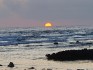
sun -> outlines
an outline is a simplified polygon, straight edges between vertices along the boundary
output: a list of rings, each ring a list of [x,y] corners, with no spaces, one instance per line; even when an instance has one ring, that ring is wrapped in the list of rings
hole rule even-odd
[[[47,27],[52,27],[52,23],[48,22],[47,23],[46,22],[44,26]]]

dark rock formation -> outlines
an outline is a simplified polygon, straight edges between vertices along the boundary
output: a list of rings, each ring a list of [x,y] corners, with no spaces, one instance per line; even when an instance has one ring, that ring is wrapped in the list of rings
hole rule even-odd
[[[32,67],[30,68],[28,69],[33,69],[37,70],[33,67]]]
[[[61,51],[56,53],[50,54],[46,54],[47,59],[49,60],[62,61],[68,61],[81,60],[93,60],[93,49],[83,49],[81,50],[71,50]]]
[[[51,69],[46,69],[49,70],[53,70]]]
[[[8,66],[8,67],[12,67],[10,68],[14,67],[14,66],[13,62],[10,62]]]
[[[2,65],[0,64],[0,66],[4,66]]]
[[[80,42],[78,41],[76,41],[76,44],[80,44]]]
[[[58,45],[58,42],[54,42],[54,45]]]

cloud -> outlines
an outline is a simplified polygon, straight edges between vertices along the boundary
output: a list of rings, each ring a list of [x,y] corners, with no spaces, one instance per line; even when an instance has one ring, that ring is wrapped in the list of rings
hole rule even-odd
[[[4,14],[8,13],[13,16],[17,16],[15,15],[22,17],[27,18],[25,19],[29,19],[44,20],[42,21],[49,20],[53,20],[57,19],[55,20],[62,19],[72,19],[70,18],[75,19],[88,19],[93,18],[93,13],[92,15],[93,10],[92,8],[93,4],[92,6],[93,1],[91,0],[86,1],[88,0],[69,0],[71,1],[67,0],[0,0],[0,2],[2,6],[3,7],[1,11],[3,12],[4,10]]]
[[[71,22],[76,25],[77,24],[80,22],[80,24],[83,23],[81,24],[85,24],[87,23],[91,21],[92,24],[93,14],[92,15],[93,11],[93,8],[92,10],[93,4],[92,5],[93,1],[93,0],[0,0],[0,20],[10,18],[10,19],[15,18],[15,19],[18,18],[22,20],[23,18],[24,22],[26,20],[30,21],[29,20],[44,22],[47,21],[58,22],[62,22],[65,21],[64,24],[67,23],[65,24],[69,23],[70,26]],[[88,22],[84,22],[87,21],[88,21]],[[61,23],[59,24],[62,25]]]

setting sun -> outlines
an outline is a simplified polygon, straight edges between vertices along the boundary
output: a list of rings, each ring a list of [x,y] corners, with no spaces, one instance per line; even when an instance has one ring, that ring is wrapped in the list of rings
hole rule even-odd
[[[52,27],[52,23],[47,22],[46,24],[45,22],[45,27]]]

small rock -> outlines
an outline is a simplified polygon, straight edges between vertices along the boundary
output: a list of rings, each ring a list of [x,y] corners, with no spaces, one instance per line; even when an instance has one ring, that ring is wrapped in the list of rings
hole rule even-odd
[[[81,42],[77,41],[76,40],[76,44],[79,44]]]
[[[54,42],[54,45],[58,45],[58,42]]]
[[[13,62],[10,62],[8,66],[8,67],[12,67],[10,68],[14,67],[14,66]]]
[[[0,66],[4,66],[2,65],[0,64]]]
[[[30,67],[32,68],[28,68],[31,69],[36,69],[34,67]]]
[[[49,70],[53,70],[51,69],[46,69]]]

